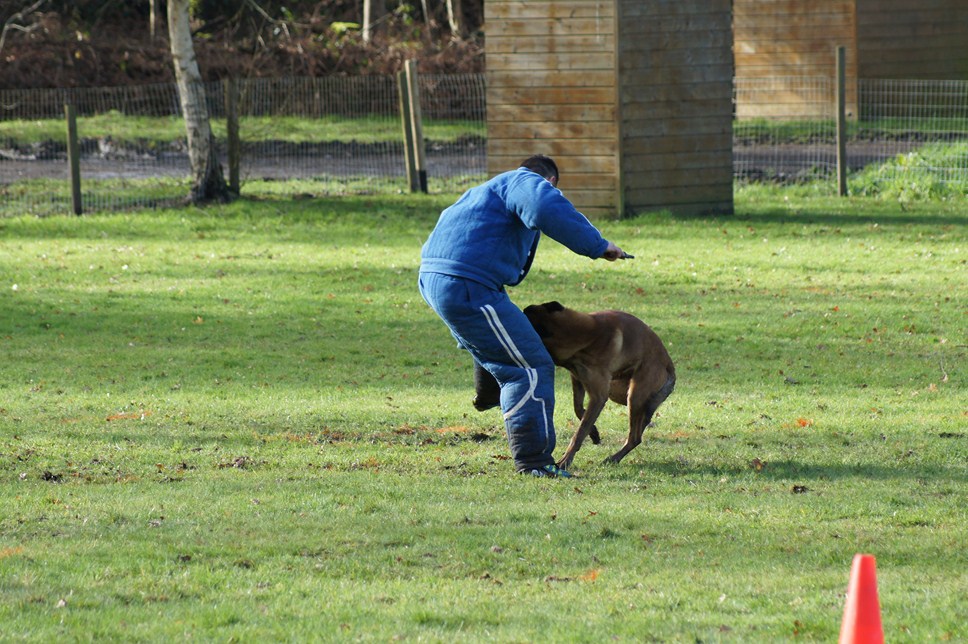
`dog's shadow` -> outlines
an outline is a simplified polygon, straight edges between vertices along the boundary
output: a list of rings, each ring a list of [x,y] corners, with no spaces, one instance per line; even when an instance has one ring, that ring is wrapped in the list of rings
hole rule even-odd
[[[897,467],[875,464],[824,464],[793,460],[762,461],[758,459],[721,463],[710,463],[683,456],[674,459],[650,460],[646,454],[640,460],[628,459],[617,465],[605,463],[595,466],[601,471],[606,471],[619,478],[625,472],[629,478],[640,478],[644,472],[675,478],[687,477],[709,479],[752,477],[780,482],[815,481],[830,481],[856,479],[889,481],[903,478],[917,480],[924,479],[962,484],[968,483],[968,476],[962,468],[928,465],[915,468]]]

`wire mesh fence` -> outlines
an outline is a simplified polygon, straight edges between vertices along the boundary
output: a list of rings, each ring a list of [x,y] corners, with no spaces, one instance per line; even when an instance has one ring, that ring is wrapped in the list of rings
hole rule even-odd
[[[733,92],[736,116],[733,129],[733,178],[742,181],[775,181],[780,182],[801,181],[833,176],[836,169],[835,79],[820,77],[778,77],[754,79],[735,79]]]
[[[83,211],[94,211],[173,205],[183,202],[189,190],[190,161],[175,84],[72,90],[2,91],[0,99],[0,213],[28,212],[43,215],[71,211],[64,104],[74,105],[79,135]],[[394,77],[369,76],[240,80],[237,84],[241,155],[240,174],[242,193],[259,190],[322,194],[404,190],[408,187],[397,81]],[[424,75],[419,77],[427,169],[432,190],[451,190],[484,177],[486,166],[483,74],[467,75]],[[225,100],[228,82],[205,84],[206,103],[223,165],[226,161],[226,121]]]
[[[869,167],[884,179],[903,182],[928,181],[968,187],[968,81],[884,80],[859,81],[860,118],[852,132],[852,151],[850,167],[854,169]],[[896,163],[881,167],[870,167],[892,157]]]
[[[846,170],[855,176],[876,175],[878,182],[933,182],[958,186],[964,192],[968,175],[968,81],[951,81],[860,79],[856,91],[856,118],[848,119],[846,131]],[[772,181],[781,183],[815,181],[835,182],[837,169],[836,82],[835,78],[785,78],[737,79],[734,85],[733,167],[736,181]]]
[[[72,103],[78,115],[83,208],[86,212],[183,203],[189,192],[190,163],[176,85],[161,84],[110,88],[0,91],[0,215],[65,213],[71,211],[64,106]],[[242,157],[240,174],[242,194],[264,192],[291,194],[354,194],[408,190],[397,78],[367,76],[239,80],[237,94]],[[856,107],[847,128],[847,166],[853,176],[874,175],[876,184],[915,182],[965,187],[968,182],[968,81],[860,80],[856,90]],[[827,182],[836,189],[835,78],[782,77],[734,81],[733,173],[736,181]],[[484,178],[486,171],[486,92],[484,75],[420,75],[420,94],[430,191],[457,191]],[[210,83],[204,88],[213,130],[225,164],[227,83]]]

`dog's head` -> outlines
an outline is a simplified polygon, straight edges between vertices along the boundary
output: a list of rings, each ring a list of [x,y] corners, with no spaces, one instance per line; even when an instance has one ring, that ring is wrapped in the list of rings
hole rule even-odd
[[[540,337],[544,339],[552,337],[554,324],[551,319],[553,315],[566,311],[566,308],[557,301],[553,301],[542,304],[529,306],[524,309],[524,313]]]

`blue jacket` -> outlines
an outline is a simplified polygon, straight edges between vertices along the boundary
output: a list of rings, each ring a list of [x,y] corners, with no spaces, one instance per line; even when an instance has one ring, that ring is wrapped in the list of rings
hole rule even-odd
[[[594,259],[602,256],[609,245],[596,228],[549,181],[525,167],[498,175],[485,183],[466,191],[457,202],[443,211],[433,231],[422,249],[420,271],[438,273],[467,278],[497,289],[518,284],[527,275],[541,232],[577,253]]]

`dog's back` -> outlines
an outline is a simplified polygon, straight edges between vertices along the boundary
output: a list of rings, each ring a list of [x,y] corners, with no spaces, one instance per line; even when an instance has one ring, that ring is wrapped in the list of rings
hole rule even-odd
[[[651,363],[660,366],[674,378],[674,365],[668,352],[658,335],[642,320],[627,312],[615,310],[609,310],[589,314],[603,332],[601,337],[607,335],[611,330],[611,338],[604,347],[598,347],[596,341],[589,345],[589,349],[596,349],[613,354],[626,356],[626,361],[637,359],[643,364]]]

